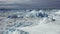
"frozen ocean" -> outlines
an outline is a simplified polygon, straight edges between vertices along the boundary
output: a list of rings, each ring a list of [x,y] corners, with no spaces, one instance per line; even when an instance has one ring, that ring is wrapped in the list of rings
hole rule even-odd
[[[41,9],[33,9],[19,10],[7,10],[1,9],[0,12],[0,34],[60,34],[60,9],[50,9],[52,10],[48,9],[45,10]]]

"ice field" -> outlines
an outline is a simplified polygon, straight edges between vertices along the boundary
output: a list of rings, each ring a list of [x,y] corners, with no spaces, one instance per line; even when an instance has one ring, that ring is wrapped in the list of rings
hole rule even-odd
[[[5,11],[0,10],[0,34],[60,34],[60,9],[56,9],[48,10],[38,10],[32,9],[34,10],[28,9],[26,10],[3,10]]]

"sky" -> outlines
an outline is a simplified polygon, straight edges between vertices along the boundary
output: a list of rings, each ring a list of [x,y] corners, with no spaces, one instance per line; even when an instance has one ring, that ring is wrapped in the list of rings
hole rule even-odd
[[[26,8],[27,7],[32,8],[30,7],[35,8],[60,8],[60,0],[0,0],[0,8],[3,7],[8,7],[6,6],[11,7],[21,7]]]

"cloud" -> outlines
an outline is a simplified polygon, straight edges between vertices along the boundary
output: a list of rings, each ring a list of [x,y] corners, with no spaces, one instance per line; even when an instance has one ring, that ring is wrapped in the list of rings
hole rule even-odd
[[[60,0],[0,0],[0,5],[1,3],[1,2],[5,4],[10,4],[14,3],[18,3],[22,4],[20,3],[25,4],[41,4],[39,5],[44,4],[42,5],[51,4],[49,5],[53,4],[57,4],[60,3]]]
[[[9,4],[14,3],[26,3],[31,1],[29,0],[0,0],[1,3],[0,3],[1,5],[2,3],[5,4]],[[4,3],[3,2],[4,2],[6,3]]]

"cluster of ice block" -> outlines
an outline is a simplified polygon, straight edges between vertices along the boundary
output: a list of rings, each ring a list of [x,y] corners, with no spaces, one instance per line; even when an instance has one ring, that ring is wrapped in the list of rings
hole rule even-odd
[[[28,34],[30,33],[22,30],[16,29],[6,28],[4,32],[3,30],[4,33],[2,34]]]

